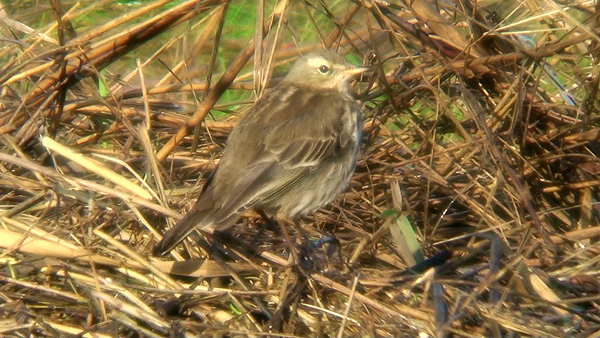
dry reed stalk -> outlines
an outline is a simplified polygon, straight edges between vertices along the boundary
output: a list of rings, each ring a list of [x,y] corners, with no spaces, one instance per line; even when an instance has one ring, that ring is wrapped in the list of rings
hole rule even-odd
[[[5,48],[0,51],[0,208],[1,237],[2,336],[73,334],[85,336],[133,335],[336,336],[594,336],[600,324],[598,270],[600,143],[597,7],[586,0],[565,5],[555,1],[500,2],[453,1],[351,2],[258,2],[266,20],[249,25],[252,33],[241,38],[230,31],[237,24],[229,20],[241,2],[189,1],[173,6],[161,1],[139,6],[84,29],[78,23],[111,1],[86,6],[63,1],[26,10],[5,6],[0,14],[7,26],[0,27]],[[215,168],[227,135],[255,94],[279,79],[279,66],[289,65],[298,54],[327,46],[371,65],[375,74],[357,85],[358,96],[365,102],[364,147],[359,167],[343,197],[300,224],[311,240],[329,242],[306,255],[312,270],[292,265],[280,234],[249,212],[231,232],[185,242],[170,259],[158,261],[148,255],[157,235],[192,204],[207,174]],[[37,10],[53,10],[56,18],[34,28],[28,18]],[[289,236],[301,246],[303,236],[290,227]],[[53,146],[49,153],[43,145],[55,142],[70,149]],[[425,260],[413,256],[419,245]],[[137,61],[125,59],[134,52]],[[245,66],[254,54],[254,65]]]

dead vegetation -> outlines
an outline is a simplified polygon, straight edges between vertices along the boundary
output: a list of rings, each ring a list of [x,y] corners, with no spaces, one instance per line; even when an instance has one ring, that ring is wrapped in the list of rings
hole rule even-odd
[[[4,336],[135,336],[421,337],[430,336],[501,337],[505,336],[584,337],[600,335],[599,228],[600,171],[599,70],[597,65],[600,27],[593,1],[435,1],[404,1],[394,6],[381,1],[256,2],[250,9],[265,19],[248,28],[253,34],[237,36],[231,30],[242,23],[226,19],[242,2],[186,1],[173,5],[163,1],[131,7],[112,2],[82,3],[54,0],[47,3],[15,2],[1,11],[0,90],[0,255],[0,334]],[[300,265],[292,265],[284,236],[250,213],[232,230],[209,239],[194,238],[164,260],[149,255],[160,234],[194,203],[205,175],[213,169],[237,115],[280,76],[300,53],[324,47],[337,50],[373,67],[375,73],[357,85],[357,95],[365,104],[364,154],[347,192],[336,203],[300,223],[312,241],[330,243],[300,252]],[[80,22],[92,12],[111,9],[117,15],[85,25]],[[307,246],[293,226],[288,233],[299,248]],[[54,16],[45,25],[39,16],[46,11]]]

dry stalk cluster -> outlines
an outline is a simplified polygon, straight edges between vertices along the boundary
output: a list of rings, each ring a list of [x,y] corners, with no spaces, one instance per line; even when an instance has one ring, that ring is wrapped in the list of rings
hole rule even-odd
[[[157,1],[136,7],[109,1],[87,5],[77,2],[54,0],[47,2],[15,2],[0,10],[0,225],[0,336],[158,336],[405,337],[600,336],[600,232],[599,51],[600,41],[599,8],[591,1],[402,1],[391,4],[384,1],[258,1],[251,8],[258,19],[251,36],[233,36],[231,14],[242,11],[240,1]],[[169,257],[160,261],[149,255],[160,234],[193,204],[205,176],[213,170],[237,115],[280,77],[300,53],[322,48],[335,49],[373,67],[373,74],[357,83],[357,97],[365,103],[364,153],[347,192],[332,205],[300,223],[315,248],[298,252],[303,264],[293,265],[283,235],[250,213],[226,233],[206,239],[197,235]],[[81,26],[85,17],[101,10],[114,12],[107,19]],[[288,237],[299,247],[307,246],[306,239],[291,226]]]

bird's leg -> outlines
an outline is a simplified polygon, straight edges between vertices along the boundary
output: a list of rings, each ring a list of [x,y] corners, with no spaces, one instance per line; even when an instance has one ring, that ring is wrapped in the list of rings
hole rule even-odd
[[[286,228],[286,225],[284,220],[279,219],[277,222],[281,231],[281,233],[289,249],[295,263],[298,264],[300,263],[297,252],[297,248],[292,241]]]
[[[265,223],[273,229],[277,229],[278,227],[278,222],[273,219],[265,214],[265,212],[259,209],[255,209],[255,211],[261,218]]]
[[[315,246],[306,233],[302,228],[298,222],[294,219],[293,223],[296,229],[302,238],[302,242],[300,252],[300,260],[299,262],[302,269],[311,271],[316,269],[317,265],[318,258],[315,254],[315,250],[319,246]]]
[[[284,240],[289,248],[295,263],[299,262],[298,258],[297,251],[287,231],[285,221],[281,220],[275,220],[267,216],[262,210],[256,209],[256,211],[259,215],[266,223],[274,228],[279,227],[281,234],[284,238]]]
[[[286,226],[286,222],[280,219],[276,220],[267,216],[262,210],[255,210],[257,213],[268,225],[273,226],[278,225],[281,234],[289,249],[296,264],[305,270],[314,270],[317,265],[318,257],[314,254],[315,250],[329,243],[329,248],[326,252],[327,256],[331,256],[333,250],[338,247],[339,241],[334,236],[328,236],[315,240],[311,240],[307,234],[296,220],[292,220],[293,225],[302,238],[300,250],[295,243],[290,237]]]
[[[294,225],[294,226],[300,235],[302,236],[303,242],[308,243],[310,243],[310,240],[308,236],[304,230],[302,228],[298,222],[299,221],[294,220],[292,221]]]

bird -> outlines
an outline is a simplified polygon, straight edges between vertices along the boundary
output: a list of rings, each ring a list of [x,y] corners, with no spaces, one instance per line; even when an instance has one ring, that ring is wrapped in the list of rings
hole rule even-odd
[[[209,233],[215,230],[222,231],[233,225],[246,210],[255,210],[272,215],[279,219],[294,219],[311,214],[331,201],[343,192],[355,169],[360,149],[362,126],[361,108],[349,89],[350,82],[357,75],[370,69],[366,67],[354,66],[342,56],[328,49],[305,54],[296,61],[281,82],[269,89],[250,107],[230,133],[222,156],[217,167],[206,181],[195,204],[186,215],[171,228],[155,246],[152,253],[156,256],[164,256],[172,250],[195,229],[202,230]]]

